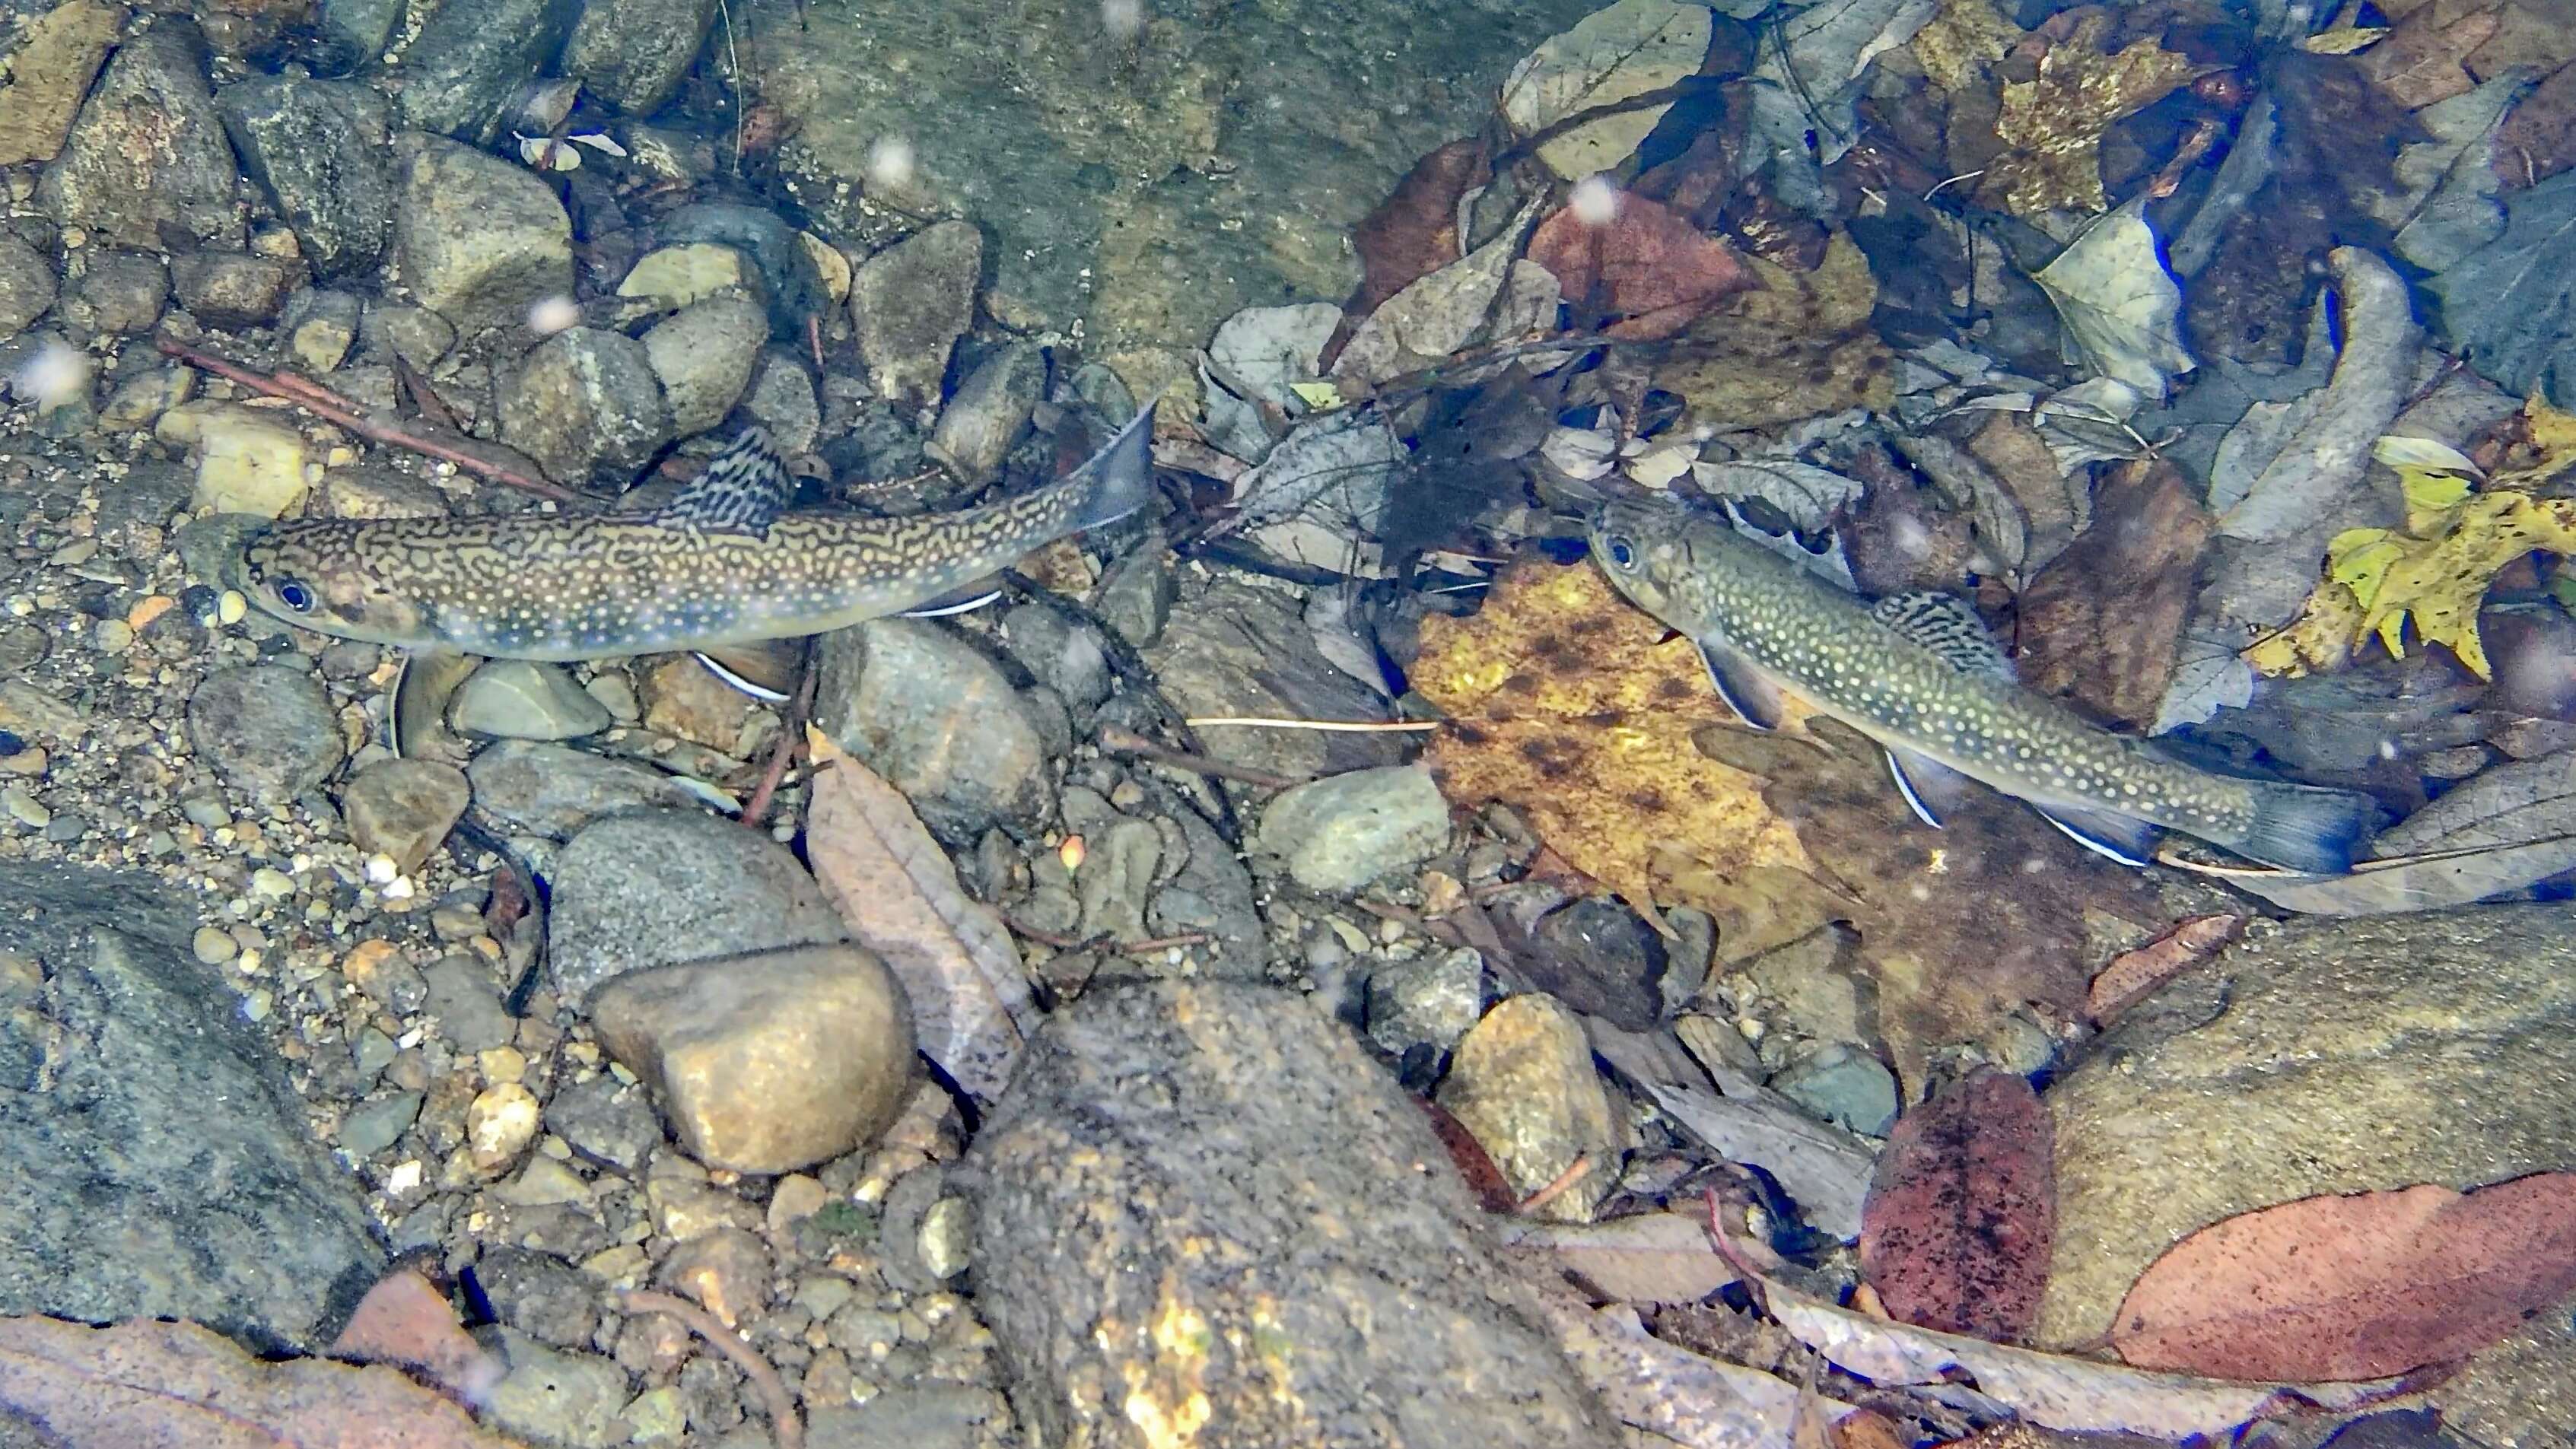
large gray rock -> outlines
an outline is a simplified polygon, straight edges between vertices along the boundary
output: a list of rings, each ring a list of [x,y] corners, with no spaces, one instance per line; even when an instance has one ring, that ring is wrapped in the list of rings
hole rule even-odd
[[[1320,893],[1352,892],[1391,872],[1423,864],[1447,845],[1450,836],[1449,805],[1426,771],[1409,765],[1350,772],[1300,785],[1281,794],[1264,810],[1257,840],[1260,850],[1279,857],[1299,884]]]
[[[387,246],[394,207],[388,153],[389,109],[381,94],[363,84],[260,75],[225,88],[217,99],[225,126],[249,175],[265,190],[296,235],[304,256],[322,280],[336,280],[366,273],[380,261]]]
[[[0,862],[0,1224],[0,1314],[47,1313],[96,1322],[151,1315],[192,1318],[265,1347],[315,1346],[383,1268],[383,1255],[356,1187],[314,1142],[280,1063],[241,1017],[238,998],[188,947],[196,919],[193,901],[146,877]]]
[[[1164,692],[1185,715],[1266,716],[1331,719],[1382,718],[1386,702],[1323,657],[1303,619],[1297,596],[1248,584],[1224,580],[1173,611],[1157,642],[1143,650]],[[1404,744],[1395,735],[1211,726],[1200,731],[1212,754],[1281,775],[1319,775],[1394,763],[1403,757]],[[1102,611],[1114,624],[1130,611],[1103,598]]]
[[[1302,996],[1254,985],[1166,982],[1094,991],[1048,1022],[966,1157],[959,1179],[975,1206],[977,1297],[1015,1386],[1013,1396],[1045,1442],[1141,1443],[1129,1426],[1138,1401],[1175,1413],[1184,1394],[1203,1394],[1211,1445],[1400,1444],[1416,1449],[1476,1449],[1616,1443],[1616,1436],[1537,1323],[1530,1291],[1496,1261],[1489,1233],[1424,1116],[1346,1030]],[[1187,1381],[1175,1381],[1161,1331],[1177,1303],[1189,1306],[1193,1347]]]
[[[556,333],[529,353],[501,389],[500,410],[504,440],[536,460],[553,478],[573,484],[596,480],[623,489],[673,434],[671,413],[645,343],[615,331],[576,326]]]
[[[1400,7],[1359,0],[1234,8],[1213,25],[1177,9],[1143,6],[1141,31],[1106,34],[1094,0],[860,1],[812,15],[769,79],[800,128],[780,157],[799,193],[830,224],[858,223],[864,201],[888,202],[911,214],[962,216],[987,231],[993,274],[986,308],[1014,328],[1069,328],[1076,320],[1105,353],[1143,344],[1195,349],[1224,317],[1253,302],[1346,296],[1358,278],[1347,237],[1422,153],[1479,127],[1513,64],[1534,45],[1598,8],[1600,0],[1446,0]],[[908,141],[911,166],[889,167],[877,147],[889,137]],[[1220,185],[1205,179],[1215,157],[1226,174]]]
[[[75,120],[62,151],[44,171],[37,199],[57,221],[88,227],[118,244],[157,251],[165,248],[163,225],[211,246],[239,247],[245,233],[234,195],[239,174],[196,49],[177,27],[163,25],[119,47]]]
[[[562,57],[562,72],[582,81],[588,91],[604,103],[634,116],[649,115],[671,98],[705,40],[716,9],[715,0],[586,0]]]
[[[843,923],[792,853],[758,833],[701,812],[641,811],[600,820],[577,834],[552,863],[548,953],[558,992],[568,1004],[579,1005],[603,982],[631,971],[845,939]]]
[[[704,243],[730,247],[749,260],[769,310],[773,338],[802,350],[808,318],[832,305],[819,267],[796,231],[776,213],[765,208],[734,202],[706,201],[683,206],[664,217],[655,230],[664,246]]]
[[[413,136],[401,145],[393,241],[398,275],[419,302],[460,328],[525,324],[530,307],[543,298],[570,295],[572,287],[571,225],[553,191],[529,170],[485,153],[436,138]]]
[[[996,824],[1023,838],[1041,829],[1054,812],[1055,790],[1038,727],[1026,703],[995,664],[954,633],[927,621],[887,617],[824,635],[819,651],[815,721],[840,747],[903,791],[934,835],[962,847]]]
[[[497,139],[509,119],[505,111],[522,88],[537,77],[570,35],[580,8],[579,0],[440,0],[416,39],[405,53],[397,99],[403,125],[486,147]]]
[[[2476,906],[2415,916],[2260,925],[2217,959],[2139,1009],[2046,1097],[2056,1126],[2059,1201],[2056,1257],[2034,1342],[2061,1346],[2101,1333],[2137,1273],[2180,1237],[2220,1218],[2304,1196],[2441,1183],[2462,1189],[2576,1163],[2576,977],[2576,921],[2565,904]],[[2497,1446],[2551,1444],[2576,1418],[2576,1336],[2564,1312],[2547,1314],[2434,1393],[2447,1421]]]
[[[52,307],[59,287],[49,258],[13,235],[0,234],[0,335],[15,334]]]

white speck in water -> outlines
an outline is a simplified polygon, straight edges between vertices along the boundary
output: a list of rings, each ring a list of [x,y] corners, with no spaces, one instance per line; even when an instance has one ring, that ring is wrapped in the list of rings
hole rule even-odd
[[[865,176],[870,187],[885,189],[901,189],[911,185],[915,174],[915,154],[910,141],[900,137],[885,137],[877,140],[870,146],[865,163]]]
[[[1132,41],[1140,34],[1144,21],[1142,0],[1102,0],[1101,12],[1103,27],[1111,37],[1123,43]]]
[[[21,398],[32,401],[41,412],[77,400],[86,392],[94,369],[87,355],[59,340],[47,340],[9,379],[10,386]]]
[[[577,305],[569,296],[557,295],[542,299],[531,307],[528,320],[531,330],[543,335],[552,335],[577,325],[581,315]]]
[[[1620,193],[1604,175],[1596,173],[1577,183],[1571,192],[1568,205],[1578,220],[1589,226],[1605,226],[1614,219],[1618,210]]]

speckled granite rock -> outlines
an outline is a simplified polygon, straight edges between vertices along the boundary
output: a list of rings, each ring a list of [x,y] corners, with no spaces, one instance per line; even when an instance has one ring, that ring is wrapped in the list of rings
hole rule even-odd
[[[1016,1381],[1014,1399],[1047,1442],[1147,1446],[1156,1424],[1205,1417],[1195,1442],[1209,1449],[1325,1444],[1489,1449],[1617,1442],[1527,1306],[1529,1292],[1496,1263],[1479,1216],[1422,1114],[1346,1030],[1298,994],[1250,985],[1168,982],[1095,991],[1049,1022],[969,1153],[959,1178],[976,1207],[978,1299]],[[1171,1325],[1185,1325],[1186,1350],[1170,1347]]]

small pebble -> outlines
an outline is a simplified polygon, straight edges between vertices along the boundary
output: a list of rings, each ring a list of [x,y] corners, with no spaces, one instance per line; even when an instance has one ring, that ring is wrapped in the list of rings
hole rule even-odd
[[[204,925],[194,933],[192,944],[196,958],[210,966],[231,961],[239,952],[239,944],[230,934],[216,927]]]
[[[97,622],[92,632],[93,647],[100,653],[118,654],[128,649],[134,641],[135,629],[122,619],[108,619]]]
[[[12,785],[0,790],[0,809],[5,809],[10,817],[31,828],[41,829],[52,820],[52,812],[40,803],[22,785]]]
[[[239,624],[246,616],[248,608],[246,596],[238,590],[224,590],[217,599],[215,614],[217,623],[227,626]]]
[[[539,1106],[532,1092],[517,1082],[505,1082],[486,1090],[474,1099],[467,1110],[468,1149],[472,1161],[479,1170],[491,1172],[515,1160],[535,1137],[539,1119]]]

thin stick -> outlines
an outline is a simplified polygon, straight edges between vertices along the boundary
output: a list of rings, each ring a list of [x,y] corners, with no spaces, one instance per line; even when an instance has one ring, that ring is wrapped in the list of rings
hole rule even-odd
[[[766,815],[792,759],[803,743],[804,727],[814,698],[818,673],[809,660],[798,688],[781,720],[781,731],[763,775],[753,794],[745,804],[740,818],[743,825],[756,830],[763,829]]]
[[[1516,1215],[1525,1216],[1531,1215],[1569,1190],[1592,1170],[1593,1164],[1589,1153],[1579,1154],[1559,1175],[1517,1204],[1514,1210]]]
[[[1231,726],[1310,730],[1354,733],[1434,731],[1444,727],[1441,721],[1323,721],[1282,718],[1218,716],[1186,718],[1184,723],[1192,727]]]
[[[1104,936],[1085,940],[1034,927],[1007,912],[998,912],[1005,925],[1014,933],[1059,951],[1092,950],[1113,951],[1119,954],[1140,955],[1169,948],[1207,943],[1213,938],[1204,932],[1192,932],[1121,943]]]
[[[821,317],[819,313],[809,313],[806,317],[807,339],[812,358],[818,373],[827,371],[821,328]]]
[[[1263,788],[1284,790],[1310,781],[1312,777],[1285,776],[1203,756],[1165,748],[1134,732],[1112,726],[1100,730],[1099,741],[1102,748],[1114,753],[1206,776],[1231,779]]]
[[[707,1310],[674,1295],[654,1290],[626,1290],[615,1296],[616,1305],[625,1313],[663,1313],[672,1316],[707,1341],[749,1377],[773,1423],[773,1440],[778,1449],[803,1449],[805,1435],[792,1398],[775,1368]]]
[[[579,496],[550,483],[528,477],[458,449],[367,420],[347,410],[318,401],[273,378],[165,339],[158,343],[160,352],[268,396],[285,399],[318,417],[367,440],[432,457],[495,482],[563,504],[581,503]]]

